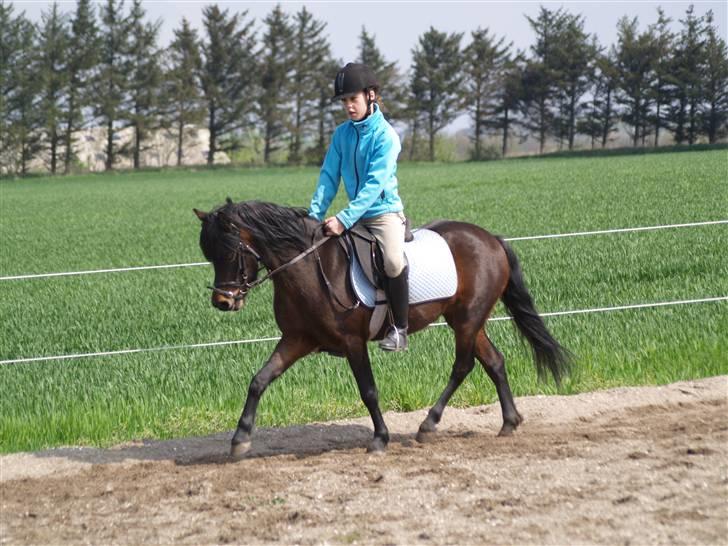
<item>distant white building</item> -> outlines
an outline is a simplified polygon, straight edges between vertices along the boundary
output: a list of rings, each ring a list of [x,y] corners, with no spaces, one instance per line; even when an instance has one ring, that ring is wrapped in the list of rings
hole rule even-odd
[[[90,127],[75,133],[74,152],[80,165],[74,168],[96,172],[105,170],[106,153],[106,138],[107,132],[105,127]],[[140,161],[142,167],[164,167],[177,165],[177,134],[161,129],[151,133],[143,143],[144,149],[141,154]],[[188,126],[185,131],[182,162],[183,166],[203,165],[207,163],[209,136],[209,129]],[[48,172],[50,168],[50,155],[47,151],[31,161],[28,167],[29,171],[39,173]],[[131,147],[135,130],[129,127],[117,131],[114,136],[117,151],[124,146]],[[12,151],[0,150],[0,176],[14,172],[8,166],[14,164],[15,158]],[[123,155],[118,153],[114,165],[115,169],[133,169],[133,159],[129,154]],[[221,165],[232,163],[229,156],[223,152],[216,152],[214,160],[214,164]],[[59,158],[58,167],[60,173],[63,169],[63,161]],[[61,145],[59,153],[64,151]]]
[[[149,136],[143,143],[145,149],[142,151],[140,161],[142,167],[156,167],[177,166],[177,135],[166,130],[157,130]],[[77,133],[74,150],[79,161],[87,168],[92,171],[101,171],[105,170],[106,127],[91,127]],[[207,160],[209,137],[209,129],[189,127],[185,131],[182,165],[197,165],[206,164]],[[134,134],[132,126],[118,131],[113,135],[118,149],[125,145],[131,145]],[[131,157],[118,154],[114,166],[114,168],[133,168],[133,161]],[[216,152],[214,160],[214,164],[230,164],[230,158],[223,152]]]

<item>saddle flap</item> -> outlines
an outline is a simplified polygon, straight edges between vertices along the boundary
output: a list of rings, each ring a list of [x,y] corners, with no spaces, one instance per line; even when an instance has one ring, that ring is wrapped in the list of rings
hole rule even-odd
[[[364,240],[374,243],[376,242],[376,239],[371,231],[362,224],[356,223],[346,232],[350,235],[355,236]]]
[[[345,234],[352,251],[352,260],[358,261],[361,270],[373,286],[381,287],[381,281],[383,277],[383,256],[381,250],[377,241],[371,232],[363,226],[356,225]]]
[[[383,288],[383,281],[386,276],[384,272],[383,255],[378,242],[372,233],[366,226],[360,224],[356,224],[344,234],[350,242],[349,246],[352,251],[353,257],[358,260],[362,271],[368,279],[370,283],[379,288]],[[405,220],[405,242],[409,242],[413,241],[414,237],[410,227],[410,221],[407,217]]]

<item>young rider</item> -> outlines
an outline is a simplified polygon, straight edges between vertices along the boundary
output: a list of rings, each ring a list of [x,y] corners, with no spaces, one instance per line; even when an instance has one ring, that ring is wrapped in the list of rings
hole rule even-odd
[[[398,135],[384,117],[377,103],[378,83],[372,71],[365,64],[349,63],[336,74],[333,100],[340,100],[349,119],[336,128],[320,172],[320,177],[309,208],[309,214],[323,222],[325,235],[340,235],[357,222],[366,226],[378,241],[383,253],[386,278],[385,287],[394,323],[378,346],[384,350],[397,351],[407,349],[408,305],[408,273],[404,256],[405,219],[396,176],[396,163],[401,147]],[[346,207],[335,215],[323,219],[338,190],[341,177],[350,201]]]

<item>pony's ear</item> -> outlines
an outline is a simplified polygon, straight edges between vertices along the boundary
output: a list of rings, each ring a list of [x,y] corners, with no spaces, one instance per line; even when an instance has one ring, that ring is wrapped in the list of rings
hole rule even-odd
[[[226,203],[229,205],[232,205],[233,203],[232,199],[228,196],[226,199]]]
[[[196,215],[201,221],[205,221],[208,217],[208,213],[199,210],[195,208],[193,208],[193,210]]]

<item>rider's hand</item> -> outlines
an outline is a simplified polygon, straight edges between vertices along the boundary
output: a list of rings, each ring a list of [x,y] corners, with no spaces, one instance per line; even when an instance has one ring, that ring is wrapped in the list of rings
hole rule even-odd
[[[323,223],[324,229],[324,234],[329,236],[336,235],[336,236],[340,235],[345,231],[345,227],[339,220],[336,216],[327,218]]]

